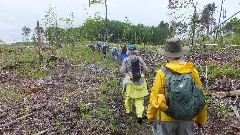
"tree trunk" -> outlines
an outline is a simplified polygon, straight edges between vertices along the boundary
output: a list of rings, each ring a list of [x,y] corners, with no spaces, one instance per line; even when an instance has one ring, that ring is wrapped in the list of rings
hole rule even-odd
[[[107,20],[108,22],[107,17],[107,13],[108,15],[107,10],[107,0],[105,0],[105,3],[106,13],[105,21],[106,25],[105,23],[106,34],[105,32],[106,36],[105,40],[108,41],[108,27],[107,29],[108,25],[108,24]]]
[[[192,34],[191,43],[192,47],[194,47],[193,43],[194,44],[195,30],[196,24],[196,19],[195,21],[196,17],[196,5],[193,4],[194,8],[194,13],[192,21],[193,21]]]
[[[38,46],[39,60],[39,64],[41,64],[43,59],[42,52],[42,34],[41,29],[39,25],[39,21],[37,21],[37,26],[38,40]]]

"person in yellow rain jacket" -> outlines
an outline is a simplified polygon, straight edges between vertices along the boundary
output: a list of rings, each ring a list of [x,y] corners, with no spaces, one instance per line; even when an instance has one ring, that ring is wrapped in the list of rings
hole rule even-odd
[[[125,98],[125,103],[126,113],[129,114],[132,112],[132,101],[135,101],[136,113],[138,119],[137,121],[140,125],[142,122],[142,118],[146,117],[143,115],[144,109],[144,97],[148,95],[147,84],[144,74],[145,73],[147,73],[148,68],[145,63],[143,59],[139,56],[137,56],[138,52],[135,46],[136,45],[130,45],[128,48],[127,53],[128,57],[123,60],[122,65],[120,71],[121,73],[125,73],[125,77],[123,81],[123,90]],[[132,65],[131,61],[133,58],[137,58],[139,60],[139,64],[142,70],[141,76],[140,80],[135,82],[131,79],[132,75]]]
[[[155,120],[157,120],[157,134],[160,135],[193,135],[194,133],[194,121],[196,121],[197,125],[202,126],[203,126],[206,121],[206,117],[207,113],[206,108],[206,104],[203,108],[203,109],[200,114],[199,114],[192,120],[176,120],[173,118],[167,115],[165,111],[169,108],[166,102],[167,91],[165,86],[166,82],[165,77],[167,76],[166,75],[162,69],[159,69],[155,77],[155,81],[154,81],[150,96],[148,108],[147,112],[148,122],[151,123]],[[194,66],[195,65],[191,62],[186,62],[183,58],[183,56],[189,52],[191,48],[187,47],[181,47],[181,43],[179,39],[177,38],[167,39],[166,44],[164,49],[160,51],[161,54],[166,57],[167,61],[166,68],[174,72],[176,72],[180,74],[191,73],[192,76],[198,86],[203,90],[203,89],[198,72]]]

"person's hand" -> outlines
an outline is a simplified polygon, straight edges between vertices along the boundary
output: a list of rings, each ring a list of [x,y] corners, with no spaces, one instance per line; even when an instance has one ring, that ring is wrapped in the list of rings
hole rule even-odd
[[[158,109],[162,111],[166,111],[168,108],[168,106],[166,104],[166,100],[164,95],[162,94],[157,94],[159,95],[155,96],[152,102],[153,106]]]

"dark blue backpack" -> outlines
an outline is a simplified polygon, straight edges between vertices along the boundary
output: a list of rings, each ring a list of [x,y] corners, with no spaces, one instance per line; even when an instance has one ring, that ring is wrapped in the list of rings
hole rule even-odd
[[[131,59],[132,76],[131,79],[133,82],[139,81],[139,80],[141,77],[141,75],[140,62],[138,58],[135,57]]]

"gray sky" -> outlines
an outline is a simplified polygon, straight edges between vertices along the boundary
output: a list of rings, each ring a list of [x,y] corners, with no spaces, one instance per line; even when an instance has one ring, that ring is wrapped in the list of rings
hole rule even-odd
[[[81,26],[86,19],[91,11],[92,15],[96,12],[100,12],[100,16],[104,18],[105,16],[105,9],[104,5],[93,5],[90,10],[88,6],[88,0],[0,0],[0,39],[6,42],[22,41],[22,29],[25,25],[33,30],[36,26],[36,22],[38,19],[43,26],[44,22],[43,19],[46,11],[48,11],[49,5],[53,7],[59,18],[61,17],[66,18],[73,12],[74,18],[73,26]],[[173,18],[166,14],[171,12],[167,9],[168,1],[169,0],[113,0],[108,0],[108,18],[111,20],[116,20],[123,21],[127,15],[129,21],[134,24],[140,23],[147,26],[158,25],[162,21],[169,22]],[[225,0],[223,7],[227,10],[227,18],[235,13],[240,10],[240,0]],[[218,23],[218,19],[221,3],[222,0],[196,0],[199,5],[197,10],[202,9],[204,5],[214,2],[218,7],[216,10],[215,16]],[[236,17],[240,18],[240,13]]]

